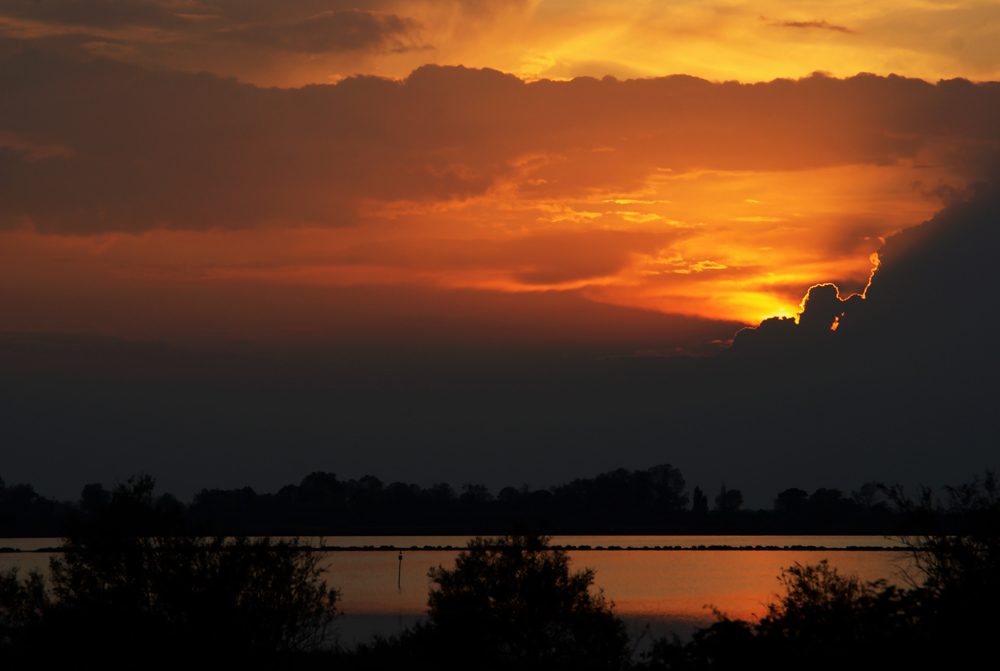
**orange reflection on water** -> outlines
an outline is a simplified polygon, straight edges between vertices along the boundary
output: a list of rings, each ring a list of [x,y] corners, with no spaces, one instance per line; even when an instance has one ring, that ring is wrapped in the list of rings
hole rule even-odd
[[[783,589],[779,579],[782,569],[796,564],[815,564],[825,559],[843,575],[855,574],[864,580],[886,579],[890,584],[904,585],[900,572],[911,565],[905,552],[805,551],[591,550],[570,552],[571,570],[594,569],[595,583],[615,605],[616,614],[633,623],[652,623],[658,635],[671,631],[684,635],[714,622],[713,607],[728,616],[752,621],[766,614],[767,604],[774,603]],[[401,568],[396,552],[338,552],[329,554],[324,563],[329,569],[327,581],[341,590],[346,614],[383,615],[416,615],[425,613],[429,584],[426,571],[433,566],[453,567],[457,551],[410,551],[404,550]]]
[[[840,551],[681,551],[575,552],[571,554],[575,566],[586,566],[596,570],[596,582],[615,603],[617,613],[631,618],[673,622],[680,628],[687,626],[706,626],[714,622],[713,607],[729,617],[752,621],[766,614],[767,604],[774,603],[783,589],[779,579],[782,569],[796,564],[815,564],[825,559],[843,575],[856,574],[864,580],[884,579],[893,584],[903,584],[899,571],[907,565],[905,553]]]
[[[673,632],[683,636],[714,623],[713,607],[729,617],[753,621],[766,613],[767,604],[776,602],[783,589],[779,579],[782,569],[796,564],[815,564],[825,559],[843,575],[855,574],[867,581],[882,579],[903,587],[902,571],[914,568],[907,552],[823,550],[819,551],[594,550],[570,552],[571,570],[594,569],[595,584],[614,605],[617,614],[635,627],[650,625],[650,635],[660,636]],[[458,551],[403,549],[401,562],[397,551],[342,551],[328,553],[323,560],[328,584],[340,591],[345,637],[364,641],[374,633],[393,634],[425,614],[430,583],[426,574],[431,567],[453,568]],[[570,544],[653,546],[682,544],[686,547],[712,543],[736,545],[807,543],[836,543],[834,539],[801,538],[792,540],[763,537],[719,537],[693,540],[679,537],[562,537],[558,542]],[[324,539],[329,545],[370,545],[463,547],[466,537],[349,537]],[[50,554],[21,552],[0,556],[0,571],[17,566],[23,570],[40,569],[45,574]],[[872,544],[872,540],[860,537],[840,546]],[[38,547],[58,545],[57,539],[47,539]],[[875,545],[892,545],[889,540],[876,539]],[[10,540],[6,543],[29,549]]]

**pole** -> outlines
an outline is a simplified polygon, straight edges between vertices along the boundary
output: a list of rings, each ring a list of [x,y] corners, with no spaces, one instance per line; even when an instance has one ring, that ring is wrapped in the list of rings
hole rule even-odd
[[[397,587],[401,590],[401,565],[403,557],[400,550],[398,559],[399,561],[398,577],[397,582]]]

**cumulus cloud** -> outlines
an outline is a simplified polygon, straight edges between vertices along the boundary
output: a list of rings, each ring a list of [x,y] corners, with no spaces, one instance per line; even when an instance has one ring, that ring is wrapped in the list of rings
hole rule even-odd
[[[807,331],[820,333],[833,330],[835,325],[844,312],[844,301],[840,298],[838,289],[834,284],[824,283],[810,288],[801,305],[802,309],[799,315],[798,324],[800,328]]]
[[[961,198],[950,204],[930,220],[888,238],[879,253],[879,265],[865,294],[865,300],[846,311],[843,320],[844,335],[857,342],[869,339],[882,343],[891,342],[908,351],[915,346],[924,352],[949,350],[954,353],[961,349],[980,355],[985,348],[993,349],[993,341],[1000,326],[1000,316],[994,307],[996,300],[995,288],[1000,281],[996,260],[1000,255],[1000,188],[993,181],[976,184]]]
[[[996,308],[996,288],[1000,283],[997,259],[1000,254],[1000,171],[991,171],[986,181],[968,190],[930,219],[889,237],[879,252],[879,264],[864,295],[840,301],[832,284],[811,288],[797,325],[793,319],[767,319],[755,329],[743,329],[723,358],[732,380],[745,380],[752,389],[745,402],[769,443],[758,447],[770,454],[779,444],[813,468],[882,469],[897,477],[912,477],[926,483],[949,473],[973,472],[996,463],[997,420],[994,391],[1000,366],[996,343],[1000,314]],[[830,319],[842,310],[836,331],[824,330]],[[820,331],[809,332],[808,320]]]
[[[996,300],[995,288],[1000,282],[996,261],[1000,254],[1000,189],[996,184],[1000,172],[993,172],[989,182],[977,182],[929,220],[890,236],[878,253],[878,265],[863,296],[855,294],[843,300],[835,284],[825,283],[811,287],[803,300],[798,318],[773,318],[738,333],[732,349],[737,356],[783,356],[805,345],[823,347],[809,350],[811,356],[848,356],[857,365],[886,365],[888,361],[915,362],[929,356],[952,361],[971,357],[981,364],[995,365],[993,341],[1000,327],[1000,315],[994,307]]]

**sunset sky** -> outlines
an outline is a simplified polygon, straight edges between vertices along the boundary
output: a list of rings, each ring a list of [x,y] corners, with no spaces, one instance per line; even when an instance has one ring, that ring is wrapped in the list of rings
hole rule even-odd
[[[545,371],[565,360],[654,360],[677,354],[712,355],[728,347],[739,329],[771,317],[795,317],[810,286],[831,282],[846,296],[864,291],[887,238],[934,216],[982,182],[995,184],[1000,115],[1000,5],[992,1],[764,2],[504,0],[7,0],[0,5],[0,353],[8,403],[0,418],[10,437],[0,453],[0,476],[69,496],[87,480],[111,481],[145,468],[181,494],[206,486],[274,487],[315,469],[410,480],[508,477],[549,485],[600,468],[670,462],[702,478],[725,479],[677,447],[652,463],[653,443],[632,454],[592,444],[576,467],[554,466],[566,453],[552,446],[552,462],[519,465],[504,441],[527,441],[546,454],[546,436],[563,435],[571,410],[530,421],[480,454],[467,447],[470,436],[521,412],[525,397],[495,390],[489,370],[516,387],[518,365]],[[357,425],[346,439],[324,421],[318,398],[349,396],[365,416],[392,415],[407,394],[462,395],[470,386],[491,391],[455,411],[470,428],[459,436],[438,433],[446,415],[390,429]],[[193,397],[218,399],[227,384],[252,399],[186,424],[182,411]],[[564,383],[579,390],[602,386],[574,368]],[[240,471],[226,469],[247,439],[256,445]],[[307,428],[292,443],[275,437],[291,422]],[[429,426],[419,451],[399,445]],[[270,410],[269,431],[248,428]],[[565,403],[558,378],[547,391]],[[163,430],[167,406],[181,412]]]

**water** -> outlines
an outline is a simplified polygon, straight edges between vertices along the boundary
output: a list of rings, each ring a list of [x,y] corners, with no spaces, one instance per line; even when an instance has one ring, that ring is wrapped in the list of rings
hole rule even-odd
[[[572,570],[587,568],[595,570],[595,584],[615,606],[615,610],[637,634],[649,628],[646,640],[673,632],[683,637],[713,622],[712,606],[732,617],[751,619],[763,615],[781,590],[780,571],[796,563],[813,564],[825,559],[842,574],[856,574],[864,580],[886,579],[891,584],[903,585],[901,571],[912,566],[905,551],[846,551],[846,547],[899,546],[881,537],[787,537],[567,536],[553,538],[552,544],[593,547],[569,552]],[[370,639],[373,634],[393,635],[425,617],[429,589],[428,568],[439,566],[452,567],[458,551],[421,548],[465,547],[467,537],[394,537],[338,537],[321,539],[328,547],[368,547],[394,546],[402,549],[402,562],[397,551],[342,550],[328,553],[321,564],[327,571],[327,583],[340,590],[343,615],[336,624],[340,643],[350,646]],[[23,552],[0,555],[0,571],[15,565],[25,570],[47,568],[49,553]],[[743,547],[766,546],[789,547],[825,546],[826,550],[787,549],[768,551],[680,550],[658,551],[635,548],[721,546]],[[59,545],[58,539],[0,539],[0,547],[16,547],[26,551]],[[616,551],[597,550],[614,546],[624,548]],[[306,539],[317,546],[320,539]]]

